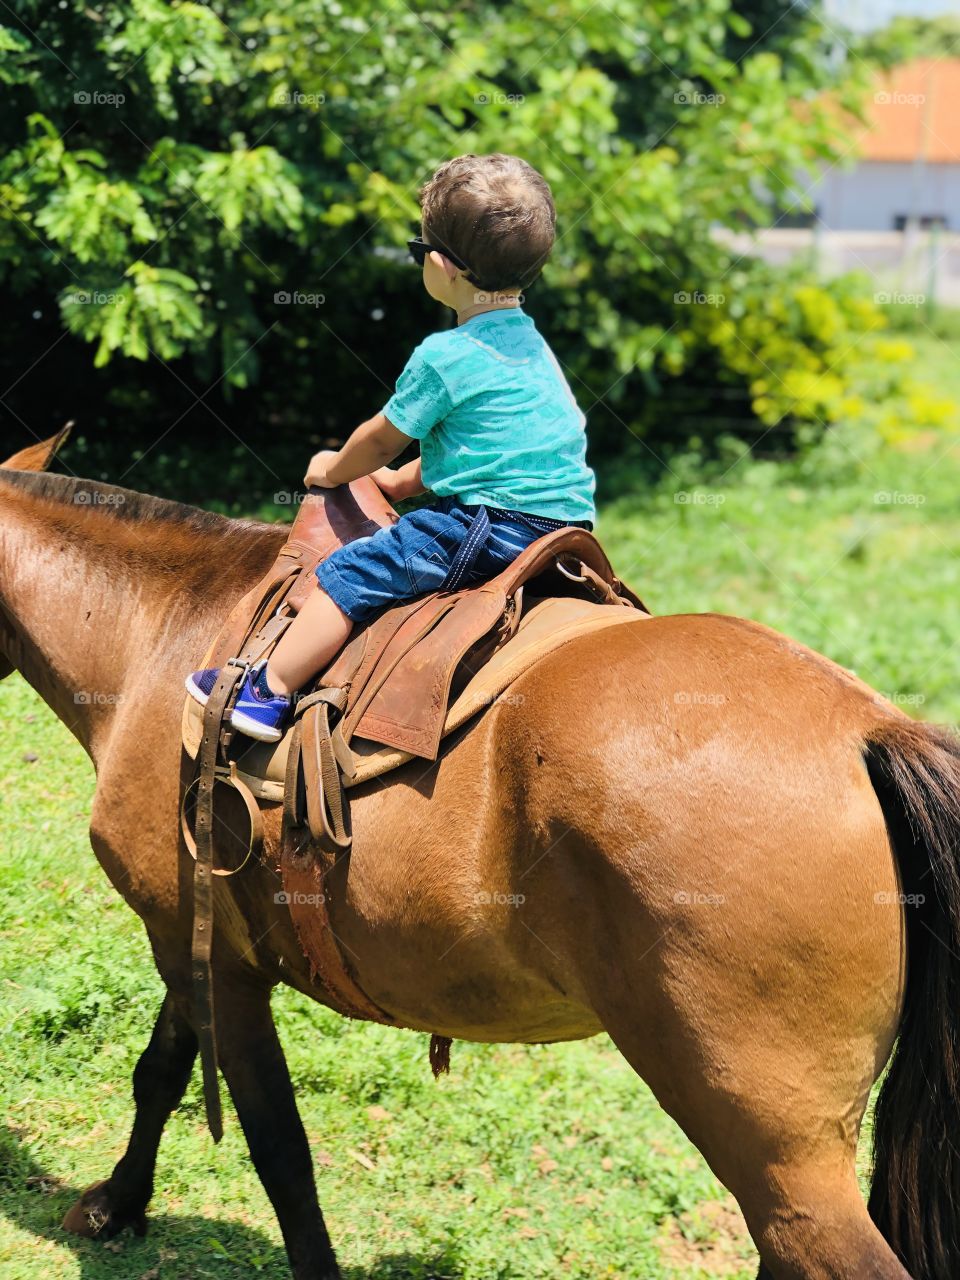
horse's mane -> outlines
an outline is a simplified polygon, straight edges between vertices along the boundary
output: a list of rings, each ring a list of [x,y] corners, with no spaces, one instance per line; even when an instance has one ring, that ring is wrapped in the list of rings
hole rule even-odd
[[[243,531],[262,532],[278,527],[258,521],[234,518],[174,501],[136,492],[114,485],[56,473],[7,470],[0,466],[0,481],[30,492],[37,497],[60,505],[78,508],[87,507],[91,512],[108,513],[125,523],[140,526],[163,524],[176,526],[190,533],[226,535]]]

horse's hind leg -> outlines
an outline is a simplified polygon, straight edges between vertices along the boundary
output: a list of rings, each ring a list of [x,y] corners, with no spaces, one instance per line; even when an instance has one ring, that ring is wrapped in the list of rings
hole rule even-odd
[[[905,1280],[910,1277],[871,1220],[859,1191],[852,1159],[842,1168],[823,1168],[816,1163],[791,1165],[773,1172],[767,1169],[755,1187],[735,1189],[762,1259],[759,1280]]]
[[[179,1013],[169,992],[164,1001],[149,1043],[134,1071],[133,1084],[136,1113],[128,1148],[109,1179],[91,1186],[67,1214],[63,1224],[66,1230],[85,1236],[108,1239],[130,1225],[141,1236],[146,1230],[146,1209],[152,1195],[155,1164],[163,1129],[171,1113],[180,1102],[190,1077],[197,1050],[197,1041],[189,1022]]]
[[[737,1053],[730,1044],[722,1069],[710,1069],[664,1005],[660,1003],[659,1034],[651,1040],[648,1020],[628,1028],[607,1019],[608,1030],[625,1056],[707,1160],[716,1175],[737,1199],[764,1266],[759,1273],[762,1280],[909,1280],[909,1276],[871,1220],[855,1177],[856,1137],[863,1106],[861,1100],[843,1107],[836,1100],[829,1075],[818,1080],[812,1071],[792,1071],[781,1061],[779,1084],[773,1086],[773,1061],[760,1050]],[[781,1045],[784,1056],[790,1053],[789,1045]]]
[[[844,1127],[838,1119],[833,1149],[817,1131],[815,1120],[795,1098],[783,1098],[783,1115],[770,1114],[762,1105],[753,1113],[746,1107],[729,1107],[727,1097],[713,1095],[704,1081],[701,1097],[688,1108],[685,1101],[670,1096],[668,1109],[708,1161],[715,1174],[736,1197],[762,1260],[758,1280],[910,1280],[908,1274],[871,1220],[857,1182],[855,1167],[855,1143],[840,1135]],[[771,1102],[768,1089],[756,1092],[759,1103]],[[831,1127],[821,1114],[823,1129]],[[805,1116],[812,1122],[805,1133]],[[799,1115],[786,1114],[796,1106]],[[646,1071],[643,1076],[656,1088]]]

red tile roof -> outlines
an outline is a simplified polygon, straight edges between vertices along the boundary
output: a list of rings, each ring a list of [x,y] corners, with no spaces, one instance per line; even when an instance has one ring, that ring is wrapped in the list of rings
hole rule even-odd
[[[906,162],[922,159],[932,163],[960,164],[960,58],[924,58],[902,64],[878,75],[865,105],[865,113],[869,130],[861,138],[857,150],[864,160],[890,162]]]

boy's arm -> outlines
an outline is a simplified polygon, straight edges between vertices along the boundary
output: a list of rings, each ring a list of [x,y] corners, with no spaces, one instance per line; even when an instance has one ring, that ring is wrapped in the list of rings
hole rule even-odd
[[[399,501],[426,493],[422,480],[421,457],[397,469],[384,467],[372,473],[372,477],[386,497],[394,501]]]
[[[339,451],[321,451],[312,458],[305,477],[305,485],[331,488],[368,475],[392,461],[411,443],[411,438],[397,429],[381,412],[358,427]]]

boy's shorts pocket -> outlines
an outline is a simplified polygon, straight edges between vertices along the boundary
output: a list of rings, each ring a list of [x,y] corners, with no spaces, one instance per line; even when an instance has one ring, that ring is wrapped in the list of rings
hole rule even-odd
[[[448,574],[451,563],[450,552],[445,548],[443,539],[438,535],[423,545],[414,553],[406,558],[405,563],[411,591],[416,596],[427,594],[440,589]]]

